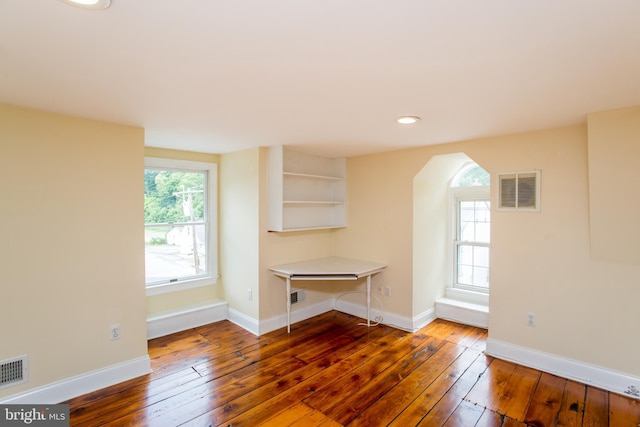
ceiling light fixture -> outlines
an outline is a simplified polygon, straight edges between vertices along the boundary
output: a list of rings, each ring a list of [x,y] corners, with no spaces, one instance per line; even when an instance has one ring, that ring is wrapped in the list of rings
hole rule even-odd
[[[87,9],[105,9],[109,7],[111,0],[61,0],[68,4]]]
[[[401,124],[413,124],[419,121],[420,119],[419,117],[415,116],[402,116],[397,118],[397,122]]]

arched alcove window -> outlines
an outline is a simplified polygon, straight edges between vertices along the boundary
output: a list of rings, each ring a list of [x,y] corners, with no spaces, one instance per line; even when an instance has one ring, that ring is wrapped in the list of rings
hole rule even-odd
[[[481,167],[475,163],[469,163],[461,168],[452,179],[451,187],[488,186],[490,185],[490,175]]]
[[[450,185],[451,195],[453,258],[453,278],[451,286],[455,288],[478,292],[489,293],[489,287],[490,204],[489,186],[490,182],[490,175],[476,163],[469,163],[462,167],[453,178]]]

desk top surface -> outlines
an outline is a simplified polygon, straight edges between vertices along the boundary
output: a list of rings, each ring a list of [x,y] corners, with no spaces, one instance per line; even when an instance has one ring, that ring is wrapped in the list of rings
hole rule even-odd
[[[349,275],[364,276],[376,273],[387,267],[387,265],[381,263],[369,261],[337,257],[325,257],[275,266],[269,268],[273,273],[280,276],[309,275],[315,275],[319,276],[326,275]]]

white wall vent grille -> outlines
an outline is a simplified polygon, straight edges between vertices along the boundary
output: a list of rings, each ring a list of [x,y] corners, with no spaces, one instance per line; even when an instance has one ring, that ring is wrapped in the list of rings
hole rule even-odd
[[[13,386],[19,384],[24,383],[28,381],[28,356],[24,355],[16,358],[0,361],[0,389]]]
[[[298,290],[292,290],[290,296],[290,300],[292,305],[305,300],[305,292],[302,288]]]
[[[498,173],[498,210],[519,210],[540,211],[540,170],[531,170],[533,171],[502,173]]]

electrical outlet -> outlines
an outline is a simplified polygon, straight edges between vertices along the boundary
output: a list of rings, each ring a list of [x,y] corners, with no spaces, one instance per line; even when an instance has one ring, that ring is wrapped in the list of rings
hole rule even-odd
[[[248,300],[251,301],[252,301],[252,289],[248,289]]]
[[[113,340],[111,341],[120,339],[120,335],[121,333],[119,324],[114,324],[116,325],[111,325],[110,330],[110,339]]]
[[[536,325],[536,314],[532,312],[528,312],[527,315],[527,320],[526,318],[527,324],[528,326],[535,327]]]
[[[390,287],[385,287],[385,296],[390,297],[391,295],[391,291]]]

